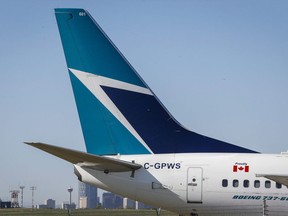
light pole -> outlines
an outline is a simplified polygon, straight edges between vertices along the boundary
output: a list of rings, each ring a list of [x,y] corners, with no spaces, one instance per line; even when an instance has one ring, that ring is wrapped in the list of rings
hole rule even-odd
[[[21,192],[21,206],[23,209],[23,191],[25,187],[26,186],[20,186]]]
[[[32,186],[33,187],[30,187],[31,192],[32,190],[32,211],[34,208],[34,191],[36,190],[36,186]]]
[[[67,189],[70,194],[70,200],[68,209],[68,213],[70,216],[71,208],[71,199],[73,188],[71,186]]]

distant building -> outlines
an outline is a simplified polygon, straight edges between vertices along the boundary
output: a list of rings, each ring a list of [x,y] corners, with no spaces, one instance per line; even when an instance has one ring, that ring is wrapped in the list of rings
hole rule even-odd
[[[11,192],[10,190],[11,196],[11,207],[14,208],[19,208],[20,206],[19,207],[18,196],[20,191],[18,190],[12,190]]]
[[[128,209],[152,209],[153,207],[137,201],[132,200],[127,198],[122,198],[124,197],[108,192],[104,193],[103,192],[102,201],[102,207],[106,209],[121,209],[119,208]]]
[[[84,208],[88,208],[87,199],[86,195],[85,197],[79,197],[79,207],[80,209]]]
[[[128,199],[129,198],[123,198],[123,208],[126,209],[150,209],[154,208],[141,202],[136,201]]]
[[[138,202],[138,208],[137,207],[136,205],[136,209],[149,209],[156,208],[154,207],[141,202]]]
[[[46,204],[40,204],[36,207],[39,209],[47,209],[48,208]]]
[[[112,193],[106,192],[108,193],[103,193],[102,202],[102,207],[105,208],[110,209],[114,209],[123,208],[123,197],[120,196]]]
[[[61,206],[62,210],[63,209],[76,209],[76,204],[75,203],[71,203],[71,207],[70,204],[67,202],[63,202]],[[70,205],[70,208],[69,207]]]
[[[97,187],[93,186],[92,185],[81,182],[79,182],[79,208],[95,208],[98,206],[99,202],[98,202],[99,200],[97,196]]]
[[[0,201],[0,208],[11,208],[11,201],[5,202]]]
[[[45,200],[45,204],[41,204],[36,207],[39,209],[55,209],[55,200],[51,199],[47,199],[49,200]]]
[[[128,199],[129,198],[123,198],[123,209],[135,209],[136,205],[136,201]]]
[[[51,199],[47,199],[45,202],[45,203],[47,206],[47,208],[51,209],[55,209],[55,200]]]

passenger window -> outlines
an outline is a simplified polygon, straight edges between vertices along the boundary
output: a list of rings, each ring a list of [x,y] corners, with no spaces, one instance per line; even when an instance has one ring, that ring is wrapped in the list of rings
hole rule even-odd
[[[260,181],[259,180],[255,180],[254,182],[254,186],[255,188],[259,188],[260,186]]]
[[[237,180],[233,180],[233,187],[238,187],[239,185],[239,181]]]
[[[250,187],[249,186],[249,180],[244,180],[243,182],[243,186],[246,188]]]
[[[228,180],[227,179],[223,179],[222,181],[222,185],[223,187],[227,187],[228,185]]]
[[[265,181],[265,188],[270,188],[271,186],[271,182],[269,181]]]
[[[281,189],[282,187],[282,185],[281,184],[276,182],[276,187],[277,189]]]

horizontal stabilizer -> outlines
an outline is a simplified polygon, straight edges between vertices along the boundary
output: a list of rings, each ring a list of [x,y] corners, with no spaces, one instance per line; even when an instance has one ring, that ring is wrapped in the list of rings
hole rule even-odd
[[[288,187],[288,175],[278,175],[262,174],[256,174],[256,177],[264,177],[271,180],[276,182],[280,184],[282,184]]]
[[[117,159],[102,156],[98,156],[78,151],[64,148],[46,144],[42,143],[28,142],[24,143],[34,147],[42,150],[63,159],[74,164],[75,164],[97,170],[103,171],[116,172],[120,172],[133,171],[138,169],[142,167],[142,165]]]

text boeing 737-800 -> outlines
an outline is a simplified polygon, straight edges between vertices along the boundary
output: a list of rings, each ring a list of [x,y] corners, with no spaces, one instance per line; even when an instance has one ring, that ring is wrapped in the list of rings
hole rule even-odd
[[[273,155],[263,154],[235,145],[204,136],[188,130],[180,125],[165,108],[153,93],[90,15],[84,9],[55,9],[56,17],[79,115],[86,146],[87,153],[40,143],[26,143],[52,154],[74,164],[76,174],[79,180],[132,199],[136,200],[183,215],[265,215],[288,215],[288,166],[288,158],[286,154]]]

